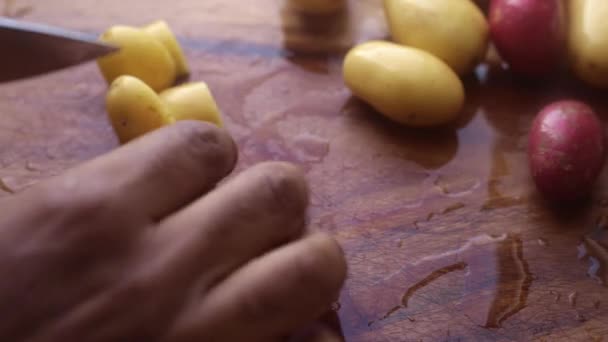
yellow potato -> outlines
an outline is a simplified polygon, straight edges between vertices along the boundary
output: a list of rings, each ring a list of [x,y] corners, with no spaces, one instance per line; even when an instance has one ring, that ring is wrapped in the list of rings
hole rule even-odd
[[[574,73],[582,80],[594,86],[608,89],[608,0],[568,0],[569,26],[568,43],[569,55]]]
[[[154,91],[142,81],[132,76],[121,76],[112,83],[106,97],[106,108],[112,125],[121,143],[125,143],[142,135],[151,131],[159,128],[174,121],[168,114],[167,108]]]
[[[387,117],[397,122],[411,126],[429,126],[445,124],[456,118],[461,110],[464,102],[464,90],[462,82],[454,72],[446,64],[436,57],[425,51],[388,42],[378,41],[371,41],[358,46],[349,51],[345,59],[343,73],[346,84],[356,96],[367,102],[374,108]]]
[[[105,32],[100,39],[105,42],[122,47],[119,52],[103,57],[98,60],[98,64],[101,71],[108,83],[112,83],[117,78],[124,75],[130,75],[138,78],[156,91],[160,91],[169,87],[175,82],[176,77],[175,64],[167,48],[152,35],[140,29],[124,26],[114,26]]]
[[[488,44],[489,28],[484,15],[472,0],[384,0],[385,10],[393,40],[397,43],[421,49],[430,52],[444,61],[459,75],[463,75],[472,71],[475,67],[485,56]]]
[[[185,57],[181,47],[175,36],[166,22],[161,20],[152,23],[144,27],[143,30],[153,36],[162,43],[169,52],[174,61],[177,77],[189,74],[189,68]]]
[[[164,103],[169,113],[175,120],[197,120],[209,122],[221,127],[223,126],[220,112],[214,99],[207,85],[202,82],[195,82],[182,85],[163,91],[159,96]]]
[[[303,13],[307,14],[318,15],[329,14],[337,12],[344,8],[346,0],[289,0],[289,5],[296,10]]]

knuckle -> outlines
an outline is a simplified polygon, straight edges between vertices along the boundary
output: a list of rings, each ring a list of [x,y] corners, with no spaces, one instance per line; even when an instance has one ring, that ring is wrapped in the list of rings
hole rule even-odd
[[[149,295],[154,292],[154,284],[149,278],[145,277],[130,277],[121,284],[116,291],[116,296],[126,301],[132,301],[134,304],[138,303],[142,303],[151,296]]]
[[[223,130],[214,125],[202,122],[190,121],[180,121],[174,124],[174,133],[177,137],[179,146],[185,158],[191,159],[196,162],[201,162],[209,165],[213,165],[225,172],[233,167],[236,162],[237,154],[234,142],[230,136]]]
[[[294,166],[286,163],[268,163],[260,166],[263,179],[270,202],[275,207],[280,208],[289,213],[296,214],[303,214],[308,204],[308,191],[306,181],[301,171]]]
[[[89,217],[92,215],[96,215],[107,210],[111,201],[101,192],[92,190],[72,182],[73,180],[68,177],[64,177],[53,184],[43,187],[37,194],[40,207],[45,214],[49,215],[66,215],[70,217],[80,216],[85,217]]]
[[[57,234],[58,238],[68,244],[72,252],[76,253],[82,251],[82,248],[90,248],[91,253],[95,247],[105,248],[108,244],[116,246],[118,241],[127,241],[124,235],[117,235],[116,230],[109,227],[123,227],[133,219],[131,213],[116,206],[111,194],[101,189],[82,184],[69,174],[37,189],[34,194],[37,202],[34,213],[42,219],[46,228]]]
[[[159,281],[158,277],[147,275],[132,275],[118,284],[114,289],[107,294],[107,300],[116,303],[121,303],[124,309],[131,317],[134,321],[143,324],[157,323],[161,326],[146,327],[146,331],[153,331],[157,328],[162,329],[162,325],[167,323],[168,317],[173,316],[183,296],[183,292],[179,291],[169,294],[163,286],[163,282]]]
[[[278,313],[284,312],[285,307],[285,303],[283,301],[275,299],[274,297],[267,295],[261,295],[257,293],[250,293],[243,298],[242,303],[242,307],[244,316],[254,320],[270,316],[271,315],[275,315]]]

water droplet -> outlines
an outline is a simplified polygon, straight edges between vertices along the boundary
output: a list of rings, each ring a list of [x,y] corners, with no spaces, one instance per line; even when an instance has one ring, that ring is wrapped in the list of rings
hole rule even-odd
[[[577,245],[577,258],[580,260],[584,258],[588,255],[586,247],[584,243],[579,243],[581,244]]]
[[[482,206],[481,211],[487,211],[497,209],[507,208],[524,204],[525,200],[520,197],[513,197],[504,196],[500,197],[496,197],[488,199]]]
[[[588,272],[589,277],[590,276],[601,284],[603,284],[604,280],[600,277],[598,275],[600,271],[601,265],[599,261],[594,257],[589,257],[590,264]]]
[[[400,248],[402,248],[404,244],[404,241],[403,240],[399,240],[397,243],[397,247]]]
[[[15,190],[8,186],[6,181],[5,178],[0,177],[0,190],[1,190],[8,193],[13,194],[15,193]]]
[[[419,290],[425,287],[442,276],[452,272],[466,269],[467,265],[463,261],[455,264],[446,266],[436,270],[420,281],[409,287],[403,295],[400,304],[393,307],[386,312],[378,321],[384,320],[390,317],[395,313],[399,311],[408,307],[408,303],[410,298]],[[408,318],[411,322],[416,321],[408,316]],[[372,323],[376,321],[372,321]]]
[[[561,293],[560,293],[552,290],[548,292],[552,295],[554,295],[554,302],[557,303],[560,301],[561,297]]]
[[[608,216],[604,215],[601,215],[596,219],[595,224],[596,230],[604,230],[608,229]]]
[[[389,317],[394,313],[398,311],[403,307],[399,305],[390,309],[381,319],[382,320],[383,320]]]
[[[402,307],[407,308],[409,300],[415,292],[424,287],[444,275],[455,271],[464,270],[468,265],[464,262],[460,262],[455,264],[454,264],[443,267],[434,271],[425,278],[408,288],[404,295],[402,297],[401,303]],[[392,310],[391,314],[394,312]]]
[[[411,322],[416,322],[416,319],[412,317],[408,316],[407,315],[407,319]]]
[[[467,196],[471,194],[481,186],[481,181],[474,179],[468,179],[464,180],[450,181],[443,175],[439,175],[435,180],[434,185],[440,190],[442,194],[448,197],[455,198],[463,197]]]
[[[59,146],[55,145],[49,145],[45,150],[46,157],[51,160],[59,159],[63,159],[63,155]]]
[[[293,139],[294,148],[294,152],[297,159],[302,162],[312,162],[317,163],[322,162],[329,152],[329,141],[318,136],[307,133],[304,133],[297,136]]]
[[[576,307],[577,299],[578,294],[577,293],[576,291],[572,292],[568,295],[568,301],[571,307]]]
[[[443,210],[442,214],[447,214],[454,211],[461,209],[465,207],[465,204],[460,202],[459,202],[450,206]]]
[[[587,321],[587,319],[584,315],[579,312],[577,312],[575,317],[578,322],[583,322]]]
[[[540,246],[545,247],[548,245],[548,241],[547,240],[543,238],[539,238],[538,240],[537,238],[537,242]]]
[[[442,211],[441,212],[442,215],[448,214],[452,212],[463,208],[466,206],[464,203],[459,202],[449,206]],[[413,224],[416,230],[420,228],[420,223],[425,222],[430,222],[436,215],[437,217],[437,213],[433,212],[429,212],[425,218],[424,220],[415,220]]]
[[[470,239],[459,248],[438,254],[424,257],[414,263],[414,265],[418,265],[425,262],[439,260],[441,259],[464,255],[467,251],[473,250],[479,247],[495,243],[499,243],[505,241],[509,235],[503,234],[498,236],[494,236],[485,234],[484,235],[476,236]]]
[[[578,254],[577,256],[579,260],[585,261],[589,264],[587,272],[587,275],[602,285],[608,285],[608,273],[606,270],[608,266],[608,249],[598,241],[587,236],[585,236],[582,242],[577,246]]]
[[[343,168],[347,170],[350,170],[356,168],[362,162],[359,160],[351,159],[347,159],[343,161]]]
[[[339,302],[333,302],[331,306],[331,310],[336,312],[340,310],[341,308],[341,303]]]
[[[486,64],[480,64],[474,71],[474,72],[476,76],[482,84],[485,83],[488,77],[489,70],[489,66]]]
[[[42,168],[39,164],[29,161],[27,161],[25,165],[26,170],[34,172],[43,170],[42,169]]]
[[[604,340],[604,336],[602,335],[597,336],[589,334],[590,338],[591,336],[592,342],[603,342]]]

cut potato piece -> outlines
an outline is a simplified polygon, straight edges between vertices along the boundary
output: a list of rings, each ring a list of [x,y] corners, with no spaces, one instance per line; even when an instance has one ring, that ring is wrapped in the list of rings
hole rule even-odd
[[[107,82],[111,83],[120,76],[127,75],[133,76],[139,79],[156,91],[160,91],[169,87],[175,82],[176,76],[176,67],[172,57],[167,48],[156,38],[152,35],[140,29],[124,26],[114,26],[105,32],[100,39],[105,42],[119,46],[121,50],[113,54],[98,59],[98,64],[101,71]]]
[[[159,20],[148,25],[143,28],[144,31],[152,35],[164,45],[171,55],[175,64],[176,72],[177,77],[188,75],[190,71],[182,49],[178,41],[169,26],[165,21]]]
[[[207,85],[202,82],[195,82],[182,85],[163,91],[159,96],[166,106],[170,115],[176,120],[197,120],[209,122],[221,127],[223,126],[220,112],[214,99]]]
[[[167,113],[167,108],[153,89],[137,78],[130,76],[121,76],[112,83],[106,98],[106,108],[112,125],[121,143],[125,143],[151,131],[159,128],[174,121]]]

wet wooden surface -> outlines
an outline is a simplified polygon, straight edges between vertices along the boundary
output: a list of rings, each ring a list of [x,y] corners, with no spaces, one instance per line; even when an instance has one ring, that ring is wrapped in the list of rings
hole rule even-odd
[[[6,10],[27,19],[96,33],[115,23],[138,25],[160,18],[167,19],[180,37],[193,70],[192,80],[207,80],[226,116],[227,125],[240,145],[240,168],[268,159],[297,162],[306,171],[312,186],[311,220],[315,228],[333,233],[343,245],[349,262],[349,279],[336,308],[347,341],[604,341],[608,332],[608,294],[606,269],[608,260],[608,197],[605,168],[593,199],[575,208],[552,209],[537,196],[530,181],[525,153],[526,136],[534,114],[549,101],[572,96],[592,103],[605,121],[608,117],[608,99],[560,76],[537,85],[524,84],[502,71],[481,67],[466,81],[468,102],[457,125],[441,130],[410,130],[393,125],[350,96],[340,77],[342,53],[355,42],[388,36],[379,0],[351,1],[348,12],[329,18],[305,18],[295,14],[280,0],[216,0],[134,1],[52,0],[14,0]],[[0,86],[0,188],[6,194],[115,148],[117,143],[104,113],[103,98],[106,87],[93,63],[47,76]]]

